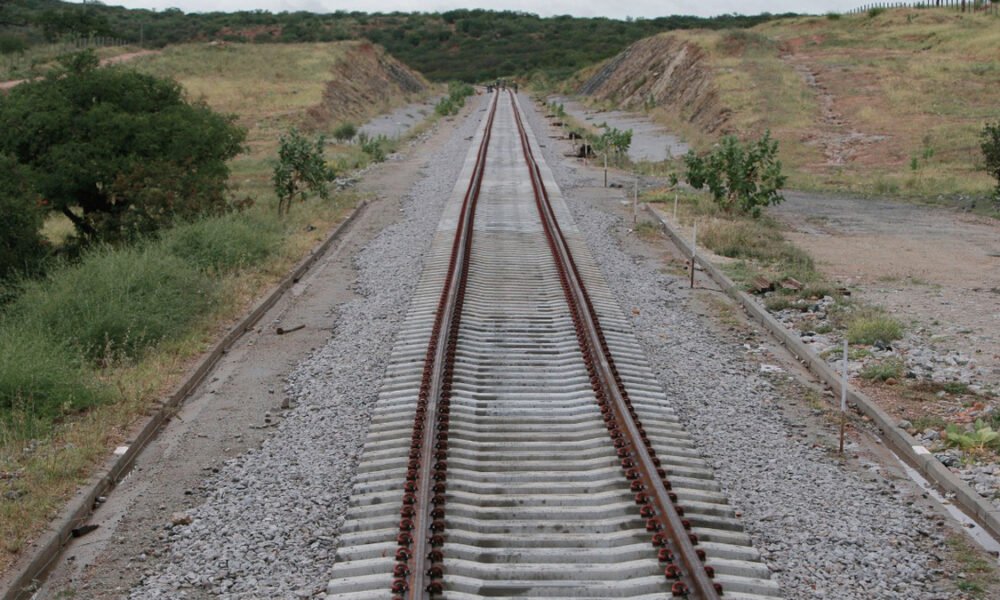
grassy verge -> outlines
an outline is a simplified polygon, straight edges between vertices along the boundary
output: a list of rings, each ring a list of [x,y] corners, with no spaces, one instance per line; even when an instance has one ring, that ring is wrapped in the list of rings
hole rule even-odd
[[[115,445],[121,443],[132,426],[149,412],[220,334],[329,232],[360,199],[353,191],[337,191],[330,201],[312,200],[295,204],[287,217],[279,220],[270,181],[278,134],[307,120],[307,109],[322,99],[332,65],[351,56],[336,43],[292,46],[241,46],[224,54],[211,54],[215,49],[192,45],[136,60],[138,68],[162,75],[177,74],[182,84],[217,110],[236,113],[248,132],[249,151],[231,162],[231,184],[240,198],[252,199],[245,211],[178,226],[155,238],[128,248],[89,250],[79,262],[52,269],[45,280],[29,284],[21,296],[0,315],[0,569],[8,567]],[[326,160],[342,171],[366,165],[375,158],[356,144],[329,144]],[[44,231],[57,244],[71,233],[65,222],[53,218]],[[381,153],[391,152],[401,140],[379,141]],[[319,133],[333,132],[337,114]],[[407,136],[419,135],[430,123],[413,128]]]

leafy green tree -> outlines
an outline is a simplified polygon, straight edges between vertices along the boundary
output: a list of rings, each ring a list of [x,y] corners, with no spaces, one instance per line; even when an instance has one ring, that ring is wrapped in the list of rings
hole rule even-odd
[[[997,180],[997,184],[994,194],[996,200],[1000,203],[1000,121],[992,124],[986,124],[981,133],[981,148],[984,155],[987,171]]]
[[[96,56],[89,51],[65,58],[62,68],[49,74],[45,79],[16,86],[0,103],[0,152],[8,153],[30,171],[35,190],[56,209],[72,221],[83,240],[114,242],[132,239],[181,219],[227,210],[227,161],[242,151],[245,131],[234,124],[235,117],[218,115],[203,103],[188,103],[178,83],[120,68],[99,68]]]
[[[315,193],[322,199],[329,199],[327,183],[335,179],[335,172],[327,165],[323,155],[325,141],[322,135],[313,143],[293,128],[280,138],[278,161],[274,168],[273,177],[274,188],[279,201],[278,210],[280,215],[288,214],[293,201],[297,198],[305,200],[310,192]]]
[[[0,218],[0,288],[4,287],[2,281],[21,275],[29,275],[36,272],[47,252],[47,247],[40,233],[45,217],[45,211],[40,197],[32,191],[28,174],[12,157],[0,153]],[[7,295],[0,292],[0,302]]]
[[[779,191],[788,178],[781,173],[781,162],[777,159],[778,141],[771,139],[769,130],[760,140],[742,143],[734,136],[728,135],[723,137],[720,143],[707,153],[699,155],[692,151],[683,158],[687,168],[687,182],[697,189],[707,187],[722,210],[728,214],[739,213],[759,217],[763,207],[780,203],[783,199]]]

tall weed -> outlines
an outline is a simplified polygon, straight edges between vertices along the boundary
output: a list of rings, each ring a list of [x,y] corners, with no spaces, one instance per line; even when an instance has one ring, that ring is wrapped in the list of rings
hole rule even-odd
[[[217,273],[231,273],[261,263],[276,252],[282,241],[282,232],[277,221],[251,217],[246,214],[230,214],[221,217],[209,218],[176,227],[165,233],[159,243],[170,254],[177,257],[202,270]]]
[[[188,326],[212,306],[216,298],[217,287],[205,273],[157,245],[142,248],[98,249],[85,256],[81,263],[54,270],[46,279],[29,284],[22,295],[10,306],[9,317],[31,325],[55,339],[75,347],[93,362],[137,358],[148,348],[162,340],[177,338],[186,332]]]
[[[30,428],[29,435],[47,429],[45,423],[67,413],[79,411],[103,402],[110,398],[110,392],[99,384],[80,353],[70,345],[60,341],[31,323],[23,323],[9,316],[0,320],[0,427],[7,428],[19,423],[18,429]]]

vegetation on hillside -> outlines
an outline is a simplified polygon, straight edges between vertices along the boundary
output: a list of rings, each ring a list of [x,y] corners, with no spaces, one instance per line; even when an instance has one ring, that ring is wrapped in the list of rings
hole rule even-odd
[[[888,196],[908,196],[957,201],[983,210],[990,203],[979,201],[993,185],[984,167],[981,134],[985,123],[998,119],[996,92],[1000,87],[1000,19],[993,15],[964,13],[943,9],[889,9],[870,17],[867,13],[831,17],[804,17],[772,21],[744,30],[674,32],[643,40],[618,57],[581,73],[577,89],[594,97],[601,106],[645,110],[700,151],[708,149],[728,133],[748,140],[769,131],[780,144],[780,157],[792,187]]]
[[[42,206],[28,169],[0,151],[0,266],[22,265],[7,252],[40,247],[47,252],[46,273],[15,281],[0,301],[0,473],[0,537],[0,570],[16,558],[76,487],[140,419],[156,406],[208,345],[325,236],[358,199],[352,191],[331,190],[329,199],[309,198],[280,219],[272,179],[281,134],[292,127],[309,127],[311,136],[328,134],[347,118],[362,120],[420,96],[392,83],[419,81],[419,77],[366,42],[336,44],[232,45],[220,48],[197,44],[178,46],[107,72],[129,71],[132,75],[89,97],[103,100],[85,110],[111,115],[122,103],[104,102],[110,97],[133,98],[135,107],[149,90],[170,98],[178,84],[160,85],[162,78],[175,78],[201,109],[237,114],[237,125],[246,129],[246,151],[226,163],[230,193],[240,199],[237,211],[180,219],[179,224],[114,244],[88,244],[70,255],[64,248],[75,227],[63,214]],[[322,160],[339,172],[365,166],[373,159],[355,144],[322,144]],[[79,153],[101,156],[137,143],[133,135],[106,136],[93,148],[78,147]],[[54,105],[62,106],[67,88],[51,87]],[[212,141],[179,137],[199,149]],[[382,141],[381,153],[399,141]],[[7,219],[8,207],[22,219]],[[48,135],[27,144],[49,143]],[[0,94],[0,105],[16,98]],[[312,112],[319,105],[326,107],[320,116]]]
[[[15,52],[68,35],[110,36],[154,47],[193,41],[219,41],[270,43],[333,41],[367,39],[385,47],[390,53],[433,80],[479,81],[502,76],[541,73],[558,78],[617,52],[640,38],[673,29],[747,27],[775,18],[768,14],[753,16],[725,15],[709,19],[689,16],[677,16],[621,21],[607,18],[541,17],[531,14],[507,11],[455,10],[442,13],[407,13],[373,14],[340,11],[323,15],[304,12],[274,14],[264,11],[186,14],[176,8],[160,11],[132,10],[93,3],[82,5],[55,0],[13,0],[0,7],[0,51]]]

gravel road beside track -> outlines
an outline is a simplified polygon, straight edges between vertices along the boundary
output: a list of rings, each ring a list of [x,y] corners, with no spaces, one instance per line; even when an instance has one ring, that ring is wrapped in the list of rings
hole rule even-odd
[[[354,470],[395,333],[404,316],[444,204],[455,183],[480,115],[477,109],[455,129],[448,142],[433,155],[422,178],[403,201],[404,218],[375,237],[356,257],[358,299],[343,305],[335,318],[334,334],[328,343],[295,369],[285,390],[295,406],[262,446],[226,463],[203,487],[205,502],[190,512],[191,524],[168,527],[169,553],[156,572],[151,572],[129,597],[137,600],[152,598],[308,598],[321,591],[327,581]]]
[[[625,253],[619,237],[627,229],[621,216],[612,214],[622,206],[612,190],[602,204],[581,201],[573,189],[599,185],[598,171],[589,171],[577,163],[562,162],[563,142],[548,141],[544,150],[580,230],[587,236],[591,250],[630,318],[668,397],[673,399],[688,431],[700,440],[733,504],[743,513],[748,531],[789,598],[882,599],[926,599],[951,597],[938,556],[944,554],[944,536],[937,515],[911,505],[912,487],[896,484],[854,462],[843,467],[835,456],[800,438],[779,407],[783,400],[770,382],[758,376],[758,366],[747,360],[742,347],[717,335],[691,308],[680,277],[664,274],[660,263]],[[536,112],[528,110],[530,123],[541,140],[549,129]]]

